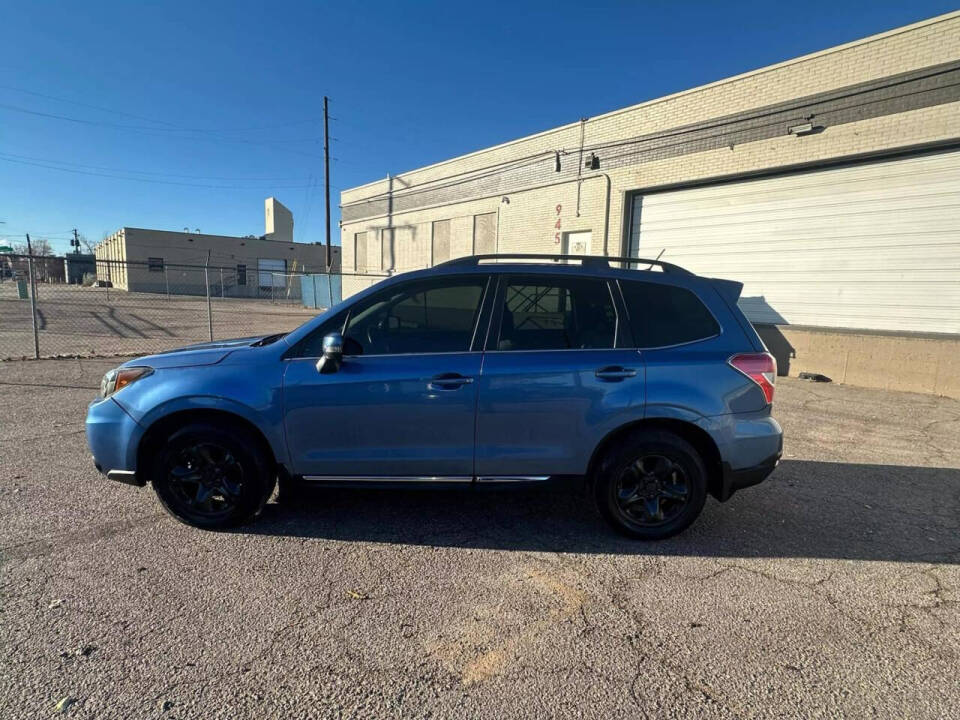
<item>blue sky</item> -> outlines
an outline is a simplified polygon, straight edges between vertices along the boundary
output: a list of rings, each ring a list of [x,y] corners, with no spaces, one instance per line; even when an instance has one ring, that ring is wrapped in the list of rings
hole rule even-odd
[[[667,94],[950,11],[956,5],[934,1],[678,2],[452,2],[278,3],[214,2],[56,2],[0,0],[0,222],[0,237],[48,236],[57,252],[68,249],[69,229],[76,227],[93,241],[123,225],[224,234],[262,233],[263,198],[273,194],[294,211],[297,241],[323,241],[322,96],[331,97],[333,239],[338,244],[339,190],[572,121]]]

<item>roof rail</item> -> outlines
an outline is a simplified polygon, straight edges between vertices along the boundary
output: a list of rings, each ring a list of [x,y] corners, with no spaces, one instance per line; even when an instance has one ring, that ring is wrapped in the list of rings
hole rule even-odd
[[[536,260],[557,262],[571,260],[578,260],[583,267],[610,267],[610,262],[620,262],[628,266],[636,264],[654,266],[659,266],[663,272],[689,275],[693,273],[677,265],[656,259],[652,259],[612,256],[535,254],[509,254],[486,254],[466,256],[439,263],[433,267],[448,266],[475,266],[486,260],[519,260],[523,261]]]

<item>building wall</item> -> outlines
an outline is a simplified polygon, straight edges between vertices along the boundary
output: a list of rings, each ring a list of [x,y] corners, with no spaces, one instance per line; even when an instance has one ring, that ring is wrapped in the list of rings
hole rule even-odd
[[[476,215],[496,213],[494,248],[501,252],[560,252],[566,233],[591,230],[591,253],[621,254],[626,246],[626,204],[632,192],[819,162],[960,139],[960,12],[918,24],[504,144],[342,192],[341,199],[345,273],[355,271],[355,237],[366,237],[367,271],[400,271],[431,265],[434,229],[449,233],[449,257],[472,253]],[[787,131],[810,115],[825,125],[824,131],[799,138]],[[586,152],[593,147],[600,160],[599,172],[581,169],[581,137]],[[344,294],[349,294],[370,283],[345,277]],[[555,171],[558,149],[561,171]]]
[[[943,16],[462,156],[344,191],[341,195],[344,272],[358,269],[356,239],[362,239],[360,272],[401,272],[474,252],[477,227],[488,227],[492,215],[495,252],[561,253],[570,239],[587,240],[591,254],[657,254],[653,235],[637,249],[629,246],[631,199],[672,190],[798,172],[825,172],[825,168],[889,158],[945,157],[960,148],[960,11]],[[763,252],[752,255],[748,275],[737,262],[692,243],[673,243],[665,256],[702,273],[745,281],[746,312],[757,322],[772,323],[761,329],[768,342],[786,338],[776,346],[782,371],[819,370],[839,380],[867,385],[960,395],[960,365],[950,359],[960,355],[960,228],[953,218],[960,196],[960,180],[952,166],[938,178],[942,191],[930,192],[930,214],[942,218],[939,228],[929,221],[923,232],[875,241],[862,231],[847,253],[833,252],[828,237],[807,237],[806,253],[772,230]],[[837,273],[829,295],[798,291],[797,281],[823,288],[823,269]],[[377,280],[344,276],[345,297]],[[731,238],[729,255],[744,255],[748,245]],[[815,132],[797,136],[790,129],[810,122]],[[924,382],[902,383],[904,366]],[[600,168],[585,169],[584,162],[594,152]],[[757,302],[778,296],[771,308]]]
[[[265,200],[265,234],[269,240],[284,242],[293,242],[294,221],[292,212],[276,199],[271,197]]]
[[[258,274],[259,260],[282,260],[287,273],[318,272],[326,269],[326,247],[320,244],[288,243],[261,239],[176,232],[124,227],[96,248],[97,261],[118,261],[116,263],[98,262],[98,276],[102,279],[110,279],[115,287],[131,291],[182,294],[205,294],[204,266],[209,250],[209,277],[213,294],[222,294],[227,297],[254,297],[262,294]],[[332,247],[334,272],[340,269],[340,247]],[[245,266],[245,272],[240,272],[239,265]]]

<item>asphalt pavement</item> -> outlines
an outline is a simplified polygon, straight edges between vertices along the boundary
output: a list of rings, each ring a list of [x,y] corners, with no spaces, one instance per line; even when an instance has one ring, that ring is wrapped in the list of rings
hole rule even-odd
[[[785,428],[785,459],[769,481],[720,504],[710,499],[700,520],[681,537],[652,545],[613,535],[583,496],[555,491],[320,491],[293,509],[271,503],[258,523],[233,532],[202,532],[177,523],[163,512],[151,491],[110,483],[95,472],[85,444],[82,417],[103,372],[118,361],[71,360],[0,363],[0,718],[352,718],[663,717],[680,718],[955,717],[960,700],[960,401],[780,378],[774,412]]]

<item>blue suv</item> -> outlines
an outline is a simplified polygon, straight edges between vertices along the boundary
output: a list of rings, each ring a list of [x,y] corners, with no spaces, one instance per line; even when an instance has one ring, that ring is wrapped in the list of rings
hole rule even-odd
[[[295,497],[305,485],[478,486],[576,481],[594,497],[601,513],[618,531],[640,539],[661,539],[682,531],[700,515],[708,493],[724,502],[738,489],[761,482],[780,461],[783,431],[771,415],[776,363],[737,306],[742,284],[697,276],[671,263],[625,258],[497,255],[467,257],[389,278],[339,304],[290,333],[203,344],[133,360],[107,373],[86,417],[87,437],[97,468],[109,478],[141,487],[150,481],[163,506],[180,521],[203,528],[229,527],[256,517],[280,481],[280,499]]]

